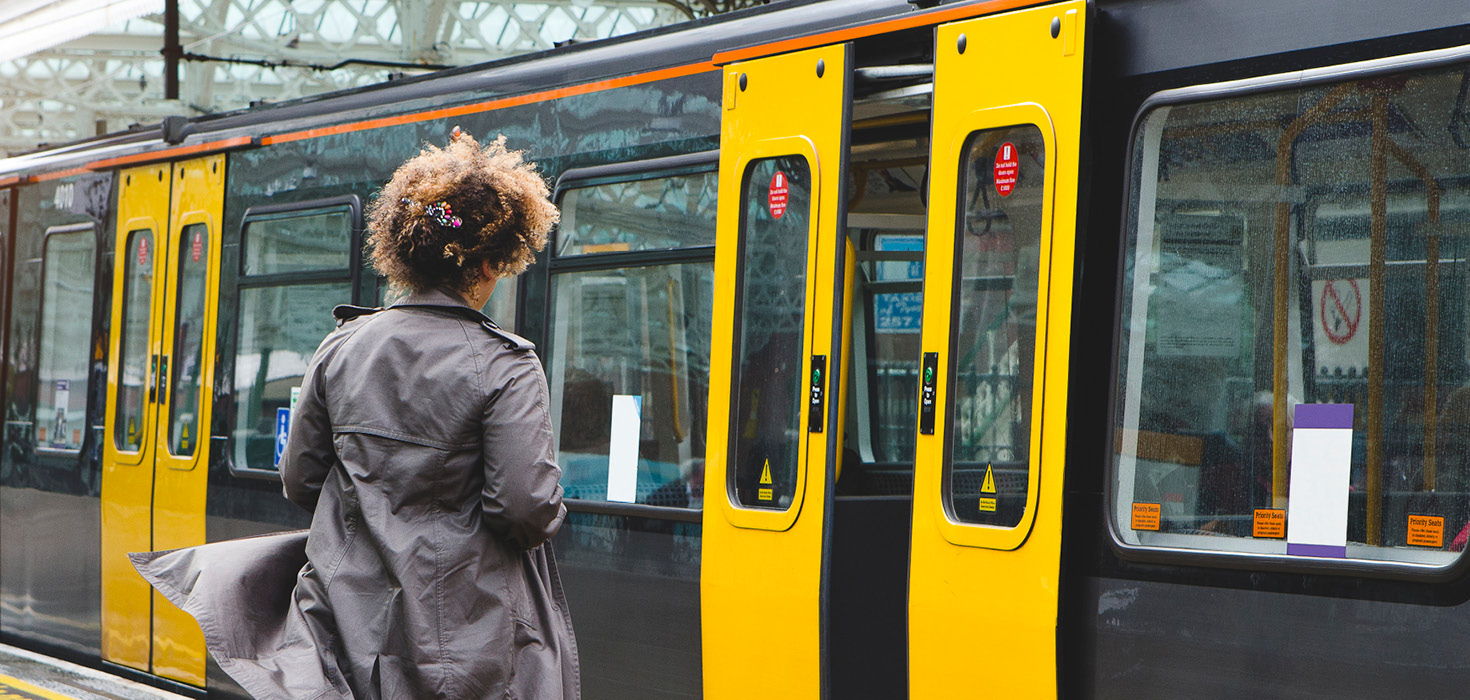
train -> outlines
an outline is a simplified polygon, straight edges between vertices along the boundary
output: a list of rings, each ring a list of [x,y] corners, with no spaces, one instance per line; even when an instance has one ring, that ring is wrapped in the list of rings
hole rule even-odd
[[[458,129],[524,149],[553,185],[562,220],[547,249],[521,278],[498,285],[486,313],[536,345],[547,372],[569,516],[554,542],[577,634],[585,698],[1454,697],[1470,683],[1470,658],[1460,646],[1470,613],[1470,8],[1461,0],[1171,0],[789,0],[651,31],[234,112],[175,119],[0,160],[0,405],[0,639],[198,697],[243,694],[209,661],[197,626],[139,579],[125,555],[305,527],[310,516],[283,499],[276,467],[300,376],[339,304],[383,305],[395,295],[363,262],[363,210],[399,162]]]

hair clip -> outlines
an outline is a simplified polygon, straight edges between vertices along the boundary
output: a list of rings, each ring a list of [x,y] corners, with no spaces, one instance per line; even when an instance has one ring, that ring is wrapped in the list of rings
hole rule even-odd
[[[414,207],[423,206],[424,215],[432,219],[441,226],[452,228],[458,228],[463,225],[463,220],[454,214],[451,207],[445,200],[426,206],[421,205],[408,198],[402,198],[402,202]]]

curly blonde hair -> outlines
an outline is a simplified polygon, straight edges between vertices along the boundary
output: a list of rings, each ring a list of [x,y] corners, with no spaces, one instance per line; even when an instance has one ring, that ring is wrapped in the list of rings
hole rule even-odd
[[[532,263],[536,253],[544,248],[550,228],[559,220],[558,209],[548,200],[549,190],[534,164],[524,161],[523,152],[506,149],[504,135],[483,147],[473,138],[456,128],[445,148],[427,145],[418,154],[400,165],[369,207],[366,248],[373,267],[395,287],[413,292],[437,287],[465,293],[482,279],[481,262],[488,261],[494,277],[518,275]]]

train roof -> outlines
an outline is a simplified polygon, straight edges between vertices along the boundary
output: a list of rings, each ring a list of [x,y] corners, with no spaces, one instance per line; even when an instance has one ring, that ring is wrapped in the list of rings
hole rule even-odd
[[[167,119],[162,123],[78,141],[0,160],[0,187],[26,178],[49,179],[141,162],[250,145],[307,138],[326,126],[391,120],[394,115],[414,114],[455,105],[483,105],[518,97],[525,103],[576,94],[575,86],[587,86],[582,92],[716,70],[717,53],[823,34],[900,17],[950,14],[958,7],[1035,4],[1035,0],[988,0],[950,4],[937,9],[919,10],[907,0],[790,0],[598,41],[571,44],[546,51],[340,91],[198,117]]]

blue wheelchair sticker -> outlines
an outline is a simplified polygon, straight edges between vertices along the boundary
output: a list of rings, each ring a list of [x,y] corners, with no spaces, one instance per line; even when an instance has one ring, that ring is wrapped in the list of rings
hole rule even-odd
[[[274,455],[273,466],[278,469],[286,448],[289,429],[291,410],[286,407],[281,407],[276,410]]]

